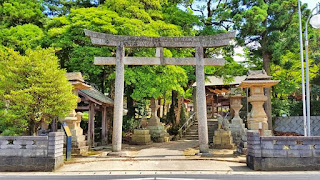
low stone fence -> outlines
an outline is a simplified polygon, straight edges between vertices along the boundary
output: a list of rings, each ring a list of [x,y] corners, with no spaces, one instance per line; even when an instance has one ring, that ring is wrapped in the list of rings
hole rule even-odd
[[[320,170],[320,137],[316,137],[292,136],[281,136],[261,137],[258,132],[248,132],[247,135],[248,150],[247,159],[247,166],[254,170],[278,171],[285,170]]]
[[[286,132],[295,132],[303,135],[304,133],[304,125],[303,116],[292,116],[288,117],[276,117],[275,121],[274,122],[274,129],[275,131]],[[310,121],[311,127],[311,135],[314,136],[320,136],[320,116],[312,116],[310,117],[311,123]]]
[[[51,171],[63,165],[64,160],[63,151],[63,146],[64,142],[63,140],[64,136],[64,132],[50,132],[48,136],[0,136],[0,171]]]

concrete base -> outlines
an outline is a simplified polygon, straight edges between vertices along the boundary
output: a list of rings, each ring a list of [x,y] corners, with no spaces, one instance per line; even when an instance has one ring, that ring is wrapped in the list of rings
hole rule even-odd
[[[209,145],[205,144],[201,144],[199,145],[200,153],[209,153]]]
[[[236,149],[235,154],[240,155],[247,155],[247,142],[245,141],[241,141],[239,145],[237,147],[237,151]]]
[[[235,145],[233,143],[233,139],[231,135],[231,131],[229,131],[221,130],[221,129],[214,132],[213,143],[213,147],[217,149],[234,149],[235,147]]]
[[[310,157],[304,158],[300,157],[294,158],[295,157],[285,158],[267,158],[255,157],[248,155],[247,156],[247,166],[252,169],[258,171],[293,171],[320,170],[320,157]]]
[[[8,156],[10,157],[0,157],[0,172],[24,172],[35,171],[50,172],[60,167],[64,164],[64,156],[56,157],[57,158],[37,157],[14,157]]]
[[[132,137],[130,144],[143,145],[151,144],[152,143],[151,139],[151,135],[149,134],[149,130],[145,130],[135,129],[133,134]]]
[[[107,154],[107,156],[118,157],[124,157],[128,156],[128,153],[124,151],[119,151],[121,152],[111,152]]]
[[[87,152],[88,154],[89,146],[82,146],[78,148],[76,147],[72,147],[72,154],[83,155],[85,155]]]

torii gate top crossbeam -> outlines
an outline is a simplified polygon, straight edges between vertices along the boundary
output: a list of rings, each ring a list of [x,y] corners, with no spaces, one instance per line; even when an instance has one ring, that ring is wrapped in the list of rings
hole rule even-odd
[[[222,33],[223,34],[204,36],[180,37],[155,37],[133,36],[113,35],[87,30],[85,28],[85,35],[90,37],[92,42],[94,45],[107,46],[111,47],[112,46],[118,46],[121,42],[124,47],[140,47],[155,48],[159,47],[176,48],[187,48],[200,47],[207,48],[220,47],[225,46],[229,44],[230,40],[234,39],[235,32]]]

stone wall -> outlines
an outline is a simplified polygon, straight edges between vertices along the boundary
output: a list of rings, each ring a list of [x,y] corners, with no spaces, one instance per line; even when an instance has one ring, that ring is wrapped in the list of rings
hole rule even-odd
[[[282,136],[260,137],[260,134],[257,132],[247,132],[248,147],[247,162],[247,166],[254,170],[278,171],[285,170],[320,170],[320,137],[288,136]]]
[[[275,120],[274,129],[275,131],[286,132],[295,132],[303,135],[304,133],[304,127],[303,116],[292,116],[290,117],[277,117]],[[312,116],[310,117],[311,121],[311,135],[314,136],[320,136],[320,116]]]
[[[51,171],[63,165],[64,158],[63,155],[63,144],[64,132],[50,132],[48,136],[0,136],[0,171]]]

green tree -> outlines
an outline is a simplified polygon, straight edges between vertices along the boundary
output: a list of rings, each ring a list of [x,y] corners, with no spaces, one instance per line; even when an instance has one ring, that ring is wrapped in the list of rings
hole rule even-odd
[[[11,134],[16,135],[26,131],[31,135],[37,135],[39,124],[42,122],[50,123],[53,117],[62,117],[68,114],[77,105],[77,97],[72,92],[72,86],[65,77],[65,70],[59,69],[58,58],[54,55],[54,51],[50,49],[45,50],[41,49],[33,50],[27,50],[25,56],[21,56],[20,54],[9,49],[0,51],[0,107],[0,130],[6,135]]]
[[[297,40],[297,36],[289,36],[288,32],[294,29],[290,27],[294,22],[297,23],[297,0],[271,0],[265,1],[247,0],[249,1],[241,0],[232,0],[230,7],[232,10],[232,17],[234,24],[234,28],[238,30],[237,39],[239,44],[244,45],[256,42],[260,45],[250,49],[250,50],[262,57],[263,63],[263,67],[266,71],[268,75],[271,75],[271,62],[278,64],[285,51],[295,47],[294,41],[298,42]],[[269,127],[270,129],[272,127],[271,108],[271,99],[268,99],[264,106],[268,117]],[[265,94],[270,97],[271,93],[270,88],[266,88]]]
[[[43,26],[44,14],[42,13],[43,9],[43,8],[39,0],[0,0],[0,29],[3,28],[8,28],[8,27],[20,25],[27,24],[31,23],[38,26]]]
[[[112,97],[114,80],[112,74],[114,71],[114,66],[97,66],[93,64],[93,57],[98,56],[115,56],[115,48],[93,47],[91,43],[84,35],[83,30],[88,29],[109,34],[142,36],[174,36],[193,35],[192,27],[196,23],[197,19],[189,12],[186,13],[175,7],[177,3],[162,1],[122,0],[120,1],[110,0],[96,7],[72,9],[68,15],[59,17],[53,17],[46,26],[47,35],[43,42],[43,46],[47,47],[51,46],[59,49],[57,55],[60,60],[61,66],[67,68],[68,71],[81,71],[86,78],[90,83],[96,85],[102,92],[108,92]],[[148,67],[146,72],[145,67],[140,67],[128,66],[126,68],[127,74],[134,70],[135,74],[139,72],[145,75],[149,81],[143,81],[143,84],[151,84],[156,86],[152,87],[156,89],[160,86],[167,90],[169,86],[164,87],[161,83],[166,84],[168,81],[157,81],[157,85],[152,81],[153,77],[152,72],[168,72],[168,67],[158,66],[160,67]],[[146,91],[142,91],[139,97],[136,95],[139,89],[143,89],[143,87],[130,82],[137,80],[138,77],[130,79],[126,78],[127,83],[125,89],[128,99],[128,107],[133,107],[133,102],[131,99],[131,93],[133,98],[140,99],[144,96],[149,97],[150,93]],[[126,56],[142,56],[153,57],[155,53],[154,49],[134,48],[126,48]],[[165,49],[168,57],[187,56],[192,55],[190,50]],[[164,73],[163,76],[181,76],[178,74],[184,74],[184,69],[175,67],[183,72],[172,71],[177,75],[172,75],[172,73]],[[177,16],[170,16],[170,14],[176,14]],[[174,86],[178,86],[182,84],[174,84]],[[162,90],[156,90],[158,94]],[[128,114],[132,114],[130,110],[130,108]],[[178,25],[172,24],[177,23]]]
[[[71,9],[81,8],[94,7],[100,4],[103,4],[105,0],[42,0],[45,9],[44,13],[49,16],[62,16],[66,15],[70,13]]]
[[[40,41],[44,36],[42,29],[37,26],[33,24],[23,24],[25,25],[21,25],[13,26],[9,28],[2,29],[0,32],[0,41],[3,46],[14,49],[14,50],[18,51],[22,54],[28,49],[33,49],[39,46],[40,45]]]

